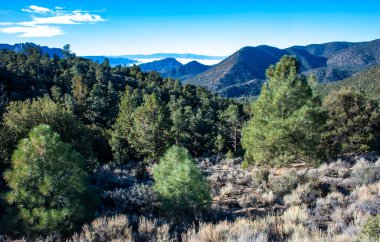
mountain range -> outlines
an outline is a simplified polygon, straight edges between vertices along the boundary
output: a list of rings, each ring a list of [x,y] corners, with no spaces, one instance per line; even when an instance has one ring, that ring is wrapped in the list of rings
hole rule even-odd
[[[174,58],[165,58],[165,59],[154,61],[149,63],[141,64],[139,65],[142,71],[156,71],[160,73],[164,77],[168,77],[181,80],[182,81],[205,71],[211,67],[200,63],[196,61],[192,61],[184,65],[178,61]]]
[[[370,67],[380,63],[380,40],[356,43],[342,42],[334,42],[322,44],[316,44],[304,46],[295,46],[285,49],[281,49],[264,45],[255,47],[244,47],[218,64],[199,74],[183,81],[186,83],[204,86],[211,90],[230,97],[234,97],[246,95],[258,95],[262,84],[265,79],[265,71],[270,65],[275,64],[283,55],[294,55],[300,60],[302,72],[306,74],[314,74],[317,78],[319,82],[332,82],[342,80],[351,76]]]

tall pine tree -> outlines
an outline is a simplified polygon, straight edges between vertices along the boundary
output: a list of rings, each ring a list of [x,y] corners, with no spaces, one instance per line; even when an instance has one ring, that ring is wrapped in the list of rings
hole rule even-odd
[[[133,115],[133,125],[130,130],[129,137],[129,142],[131,147],[134,148],[139,155],[151,158],[156,159],[163,154],[166,149],[168,145],[168,134],[169,126],[168,121],[165,110],[154,92],[153,94],[144,96],[144,104],[137,108]]]
[[[313,91],[308,82],[307,78],[303,75],[298,74],[299,68],[299,63],[295,57],[288,56],[284,56],[275,66],[271,66],[267,71],[267,83],[263,86],[261,94],[257,100],[253,104],[253,117],[243,129],[242,142],[243,147],[246,151],[245,156],[245,161],[248,165],[254,163],[258,165],[268,164],[272,166],[278,166],[285,165],[295,161],[306,161],[310,162],[316,158],[316,148],[319,142],[320,136],[320,131],[325,121],[325,116],[320,106],[320,100],[313,95]]]

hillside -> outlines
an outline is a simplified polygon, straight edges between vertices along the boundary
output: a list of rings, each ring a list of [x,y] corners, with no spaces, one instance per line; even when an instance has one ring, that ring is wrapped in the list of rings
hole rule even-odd
[[[142,71],[156,71],[160,73],[164,73],[174,68],[176,68],[182,66],[182,64],[175,59],[173,58],[166,58],[164,59],[155,61],[139,65]]]
[[[277,62],[286,52],[276,48],[267,46],[259,46],[257,47],[245,47],[235,53],[220,63],[214,66],[208,70],[192,78],[185,80],[185,83],[187,83],[204,86],[213,91],[218,91],[222,89],[236,84],[240,84],[255,79],[265,79],[265,71],[268,66]]]
[[[367,96],[373,99],[380,101],[380,65],[377,65],[369,69],[361,72],[351,77],[338,82],[321,84],[319,87],[319,91],[323,97],[324,96],[333,91],[339,90],[340,88],[347,87],[352,87],[353,89],[361,91],[367,94]]]
[[[192,77],[209,69],[211,67],[207,65],[204,65],[196,61],[192,61],[184,65],[173,68],[166,72],[162,73],[162,76],[166,77],[170,77],[175,79],[184,80]]]
[[[261,81],[256,86],[249,81],[260,79],[258,80],[265,80],[265,70],[272,64],[278,61],[284,55],[294,55],[301,61],[301,71],[305,74],[312,74],[316,76],[319,82],[335,82],[349,77],[372,66],[380,63],[380,40],[374,40],[375,41],[357,43],[341,42],[334,42],[322,44],[317,44],[305,46],[296,46],[281,50],[277,48],[268,46],[249,47],[245,47],[235,53],[220,63],[212,67],[208,70],[184,81],[186,83],[204,86],[213,91],[221,93],[230,97],[236,97],[244,95],[247,93],[260,93],[255,90],[260,89]],[[252,84],[248,85],[255,91],[249,91],[242,89],[236,89],[236,85],[243,85],[248,82]],[[225,92],[230,86],[235,91],[229,92]]]

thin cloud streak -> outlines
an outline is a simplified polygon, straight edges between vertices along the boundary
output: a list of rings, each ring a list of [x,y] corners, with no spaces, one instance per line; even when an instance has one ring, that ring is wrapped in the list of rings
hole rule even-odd
[[[46,26],[38,25],[40,26],[33,26],[25,27],[27,26],[21,27],[23,26],[15,27],[9,27],[0,29],[0,32],[8,34],[20,34],[17,36],[22,37],[52,37],[62,35],[65,33],[58,27]]]

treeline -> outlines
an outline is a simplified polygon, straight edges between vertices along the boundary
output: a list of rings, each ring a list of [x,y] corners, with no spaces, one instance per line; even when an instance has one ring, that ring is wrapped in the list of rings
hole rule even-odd
[[[143,166],[153,167],[150,174],[143,168],[141,177],[152,175],[155,182],[153,187],[161,202],[161,211],[179,224],[181,219],[189,223],[201,218],[203,209],[207,208],[211,199],[209,186],[191,156],[195,157],[216,155],[245,156],[245,165],[286,166],[294,162],[304,162],[310,165],[348,155],[379,149],[378,141],[380,128],[378,103],[351,89],[344,89],[333,93],[322,100],[315,92],[315,78],[299,75],[299,62],[294,57],[284,56],[277,65],[267,69],[267,80],[258,99],[250,103],[223,98],[211,93],[204,88],[190,85],[182,85],[179,81],[163,78],[156,72],[142,72],[137,66],[127,67],[118,66],[111,68],[107,60],[100,64],[78,57],[71,53],[69,46],[64,46],[64,59],[42,55],[39,48],[31,46],[22,53],[0,50],[0,112],[1,116],[0,137],[0,165],[1,179],[0,188],[3,195],[0,204],[1,224],[0,231],[18,238],[24,236],[31,238],[53,235],[65,237],[76,231],[94,215],[99,203],[99,190],[91,180],[92,172],[102,163],[113,162],[124,164],[134,161]]]

